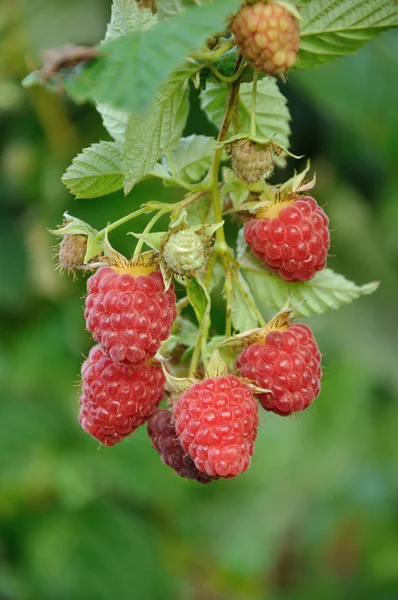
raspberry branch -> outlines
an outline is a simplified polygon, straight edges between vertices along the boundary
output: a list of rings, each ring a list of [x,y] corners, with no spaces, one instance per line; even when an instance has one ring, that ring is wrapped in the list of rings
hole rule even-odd
[[[146,421],[151,442],[165,464],[181,476],[202,483],[238,475],[249,468],[258,428],[258,400],[265,410],[284,416],[306,409],[319,396],[322,372],[320,350],[309,326],[293,322],[292,313],[319,312],[375,290],[375,284],[360,287],[325,268],[330,244],[329,219],[310,192],[316,181],[304,182],[309,167],[280,186],[268,184],[279,155],[288,156],[289,112],[274,77],[282,77],[294,65],[300,42],[300,14],[283,0],[248,0],[225,23],[228,1],[215,0],[196,9],[203,19],[196,31],[191,7],[145,35],[137,2],[126,3],[125,31],[114,33],[113,47],[120,50],[100,58],[105,73],[117,56],[123,71],[123,47],[139,40],[138,48],[148,48],[130,71],[142,85],[131,99],[131,81],[127,93],[124,79],[117,71],[106,79],[122,87],[104,96],[104,81],[96,89],[113,118],[98,106],[113,141],[94,144],[77,157],[64,178],[77,197],[95,197],[123,189],[127,193],[141,178],[153,176],[188,193],[175,204],[150,201],[99,231],[79,219],[66,215],[63,225],[51,232],[62,239],[59,248],[60,264],[69,271],[94,271],[88,280],[84,314],[87,328],[96,343],[83,365],[79,420],[83,429],[106,447],[120,442]],[[203,135],[180,138],[188,115],[188,80],[201,92],[203,109],[219,129],[217,140]],[[125,257],[110,245],[107,234],[143,214],[149,215],[144,231],[131,233],[138,239],[132,258]],[[170,64],[153,70],[146,62],[151,40],[169,28],[178,33],[177,54],[170,38]],[[211,295],[224,275],[225,333],[210,337]],[[227,243],[223,217],[232,214],[242,222],[235,255]],[[285,310],[267,323],[262,310],[286,305]],[[151,99],[149,112],[140,114],[136,99],[147,97]],[[203,14],[221,14],[216,34]],[[157,231],[156,224],[168,214],[168,231]],[[195,321],[182,314],[188,307],[195,312]],[[168,409],[158,409],[164,395],[168,396]],[[181,30],[185,12],[190,33]],[[230,159],[230,168],[220,169],[224,159]],[[298,299],[294,309],[287,310],[291,299]],[[156,89],[153,73],[158,73],[160,83]],[[107,35],[117,28],[112,20]],[[270,97],[275,110],[267,111]],[[132,60],[130,50],[125,56],[126,62]],[[145,243],[151,250],[142,252]]]

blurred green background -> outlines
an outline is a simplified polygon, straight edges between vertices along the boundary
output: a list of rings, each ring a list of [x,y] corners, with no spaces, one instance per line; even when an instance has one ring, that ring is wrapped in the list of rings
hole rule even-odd
[[[383,283],[375,295],[311,320],[324,356],[325,377],[321,398],[304,414],[286,419],[263,413],[255,457],[250,471],[235,480],[222,481],[202,487],[179,478],[161,464],[142,427],[130,440],[110,449],[102,448],[79,428],[77,379],[82,357],[92,345],[83,320],[84,277],[76,283],[54,271],[52,238],[45,228],[55,228],[66,210],[100,228],[149,199],[166,199],[178,193],[151,181],[137,186],[126,200],[120,192],[97,200],[74,201],[59,179],[75,154],[88,144],[108,137],[93,106],[78,106],[40,89],[22,90],[20,80],[38,64],[38,50],[68,42],[95,43],[103,36],[110,9],[109,0],[2,0],[0,7],[0,328],[0,600],[108,600],[112,598],[147,600],[315,600],[355,598],[385,600],[398,599],[398,389],[396,307],[398,291],[398,143],[398,38],[396,32],[379,38],[358,54],[310,72],[293,72],[284,88],[293,118],[292,152],[309,156],[318,178],[316,196],[331,218],[334,255],[328,265],[359,283],[379,279]],[[213,131],[197,108],[192,110],[186,133]],[[111,239],[120,250],[129,253],[133,242],[124,229]]]

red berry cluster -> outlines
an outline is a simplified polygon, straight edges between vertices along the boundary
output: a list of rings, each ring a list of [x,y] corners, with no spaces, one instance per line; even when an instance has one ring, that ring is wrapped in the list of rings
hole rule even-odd
[[[297,196],[298,199],[273,203],[270,207],[247,222],[244,228],[244,237],[255,255],[259,258],[271,269],[277,272],[284,279],[290,282],[311,280],[316,272],[325,268],[330,244],[330,235],[328,227],[329,220],[326,214],[313,198],[308,196]]]
[[[270,392],[260,394],[259,399],[265,409],[284,416],[306,409],[320,393],[320,380],[322,375],[321,364],[321,355],[316,341],[309,327],[303,324],[290,324],[284,329],[271,331],[265,335],[264,342],[251,344],[242,351],[237,359],[237,366],[241,376],[251,380],[258,386]]]
[[[109,446],[118,443],[146,421],[156,409],[164,394],[165,377],[159,364],[147,362],[154,357],[162,341],[169,337],[177,312],[173,284],[166,293],[161,272],[146,267],[102,267],[88,279],[85,316],[87,328],[100,345],[94,347],[82,367],[82,390],[79,419],[83,429],[104,445]]]

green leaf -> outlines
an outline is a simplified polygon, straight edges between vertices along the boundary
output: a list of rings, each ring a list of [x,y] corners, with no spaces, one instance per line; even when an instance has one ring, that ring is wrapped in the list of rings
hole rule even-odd
[[[75,194],[77,198],[94,198],[111,193],[122,188],[124,178],[120,148],[116,143],[102,141],[87,148],[72,161],[62,178],[63,183],[67,186],[71,193]]]
[[[192,5],[196,5],[205,4],[213,0],[157,0],[156,4],[157,10],[158,15],[160,20],[166,19],[176,15]]]
[[[112,107],[104,103],[100,103],[95,106],[102,117],[103,125],[113,139],[117,142],[122,143],[124,142],[125,132],[129,116],[127,112]]]
[[[354,53],[374,37],[394,27],[398,27],[398,11],[396,2],[392,0],[333,0],[301,0],[299,6],[302,18],[300,39],[301,38],[298,60],[295,67],[301,69],[308,69],[342,56]]]
[[[136,31],[145,31],[156,25],[157,21],[157,16],[153,14],[151,10],[147,8],[140,7],[136,1],[128,0],[113,0],[112,5],[112,10],[111,19],[106,31],[105,40],[109,41]]]
[[[198,334],[198,330],[197,326],[188,319],[178,315],[173,328],[173,335],[175,335],[180,343],[189,348],[194,347],[196,343]]]
[[[182,133],[189,111],[188,94],[184,85],[186,72],[182,71],[176,74],[174,78],[161,88],[151,109],[144,115],[133,114],[129,116],[125,133],[125,140],[123,148],[123,160],[125,173],[124,188],[125,194],[129,193],[136,183],[152,170],[163,153],[179,139]]]
[[[289,145],[290,125],[289,127],[290,116],[286,99],[279,90],[277,83],[274,78],[266,78],[258,82],[256,113],[256,124],[257,136],[266,139],[272,139],[280,146],[287,149]],[[208,84],[207,88],[201,92],[201,105],[210,121],[219,128],[222,122],[228,93],[228,86],[219,84]],[[241,132],[249,132],[252,96],[252,83],[245,83],[240,86],[239,106],[238,104],[240,129]]]
[[[348,304],[361,296],[373,293],[379,287],[379,282],[373,282],[360,286],[329,269],[325,269],[317,274],[311,281],[303,282],[288,283],[276,275],[272,275],[265,270],[264,266],[258,260],[258,274],[245,269],[245,276],[259,306],[263,305],[273,309],[280,310],[287,306],[294,307],[298,306],[296,313],[306,317],[312,314],[321,314],[330,309],[337,309],[344,304]],[[257,262],[255,258],[251,261],[252,265]],[[242,263],[246,262],[245,256]]]
[[[192,135],[185,138],[181,138],[177,147],[170,153],[171,163],[169,166],[175,169],[176,175],[181,179],[185,181],[194,183],[200,181],[208,171],[210,167],[214,152],[215,143],[215,139],[202,135]],[[163,164],[167,165],[169,161],[165,160]]]
[[[191,204],[186,207],[187,217],[188,223],[193,226],[205,223],[209,224],[214,222],[214,214],[213,207],[210,194],[203,195],[203,197]]]
[[[200,324],[202,321],[209,312],[210,308],[210,301],[209,296],[207,290],[201,280],[196,278],[192,278],[187,286],[187,293],[189,301],[194,310],[197,319]]]
[[[224,27],[226,17],[239,6],[238,0],[217,0],[217,2],[201,6],[193,6],[177,15],[171,20],[160,23],[149,31],[132,33],[103,44],[101,50],[107,55],[98,59],[95,64],[84,69],[80,76],[76,75],[75,88],[79,88],[79,100],[94,99],[112,105],[113,107],[139,113],[143,113],[153,101],[160,87],[181,64],[189,51],[200,47],[210,35]]]
[[[258,325],[258,321],[252,310],[247,304],[240,288],[234,279],[232,281],[233,292],[232,315],[232,323],[235,330],[241,332],[256,328]],[[240,285],[251,301],[255,304],[255,301],[248,285],[241,273],[238,273],[238,277]]]
[[[104,41],[108,41],[135,31],[145,31],[156,25],[157,21],[157,17],[148,9],[144,8],[140,8],[137,2],[130,0],[114,0],[112,4],[112,14],[110,23],[108,25]],[[123,142],[128,119],[128,112],[116,109],[104,103],[98,103],[97,108],[102,117],[104,126],[115,141]]]

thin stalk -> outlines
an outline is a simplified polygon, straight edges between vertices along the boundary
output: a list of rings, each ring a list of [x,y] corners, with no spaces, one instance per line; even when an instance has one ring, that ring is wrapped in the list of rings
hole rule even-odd
[[[140,209],[129,214],[110,224],[106,227],[99,231],[95,238],[99,239],[104,236],[106,232],[110,232],[120,226],[132,219],[146,213],[153,212],[153,210],[145,206]]]
[[[213,62],[222,56],[226,52],[231,49],[234,45],[234,41],[231,37],[231,39],[217,49],[216,50],[200,52],[192,52],[188,55],[192,58],[205,61],[211,61]]]
[[[197,339],[197,340],[191,360],[188,377],[194,377],[198,366],[202,348],[202,340],[203,336],[199,335]],[[207,361],[207,357],[206,355],[206,359]]]
[[[269,273],[265,270],[263,271],[258,268],[254,266],[247,265],[242,263],[237,263],[238,267],[238,268],[255,273],[264,277],[272,277],[271,273]]]
[[[230,253],[225,237],[224,228],[222,227],[216,231],[216,243],[214,248],[215,252],[219,254],[225,271],[225,280],[224,289],[226,300],[226,336],[230,338],[232,331],[232,302],[233,298],[232,281],[232,272],[230,263],[228,258]],[[212,183],[212,188],[211,193],[216,223],[222,221],[222,209],[220,199],[218,180],[219,172],[222,156],[222,147],[215,152],[213,163],[211,179]],[[223,121],[217,141],[220,142],[224,141],[227,136],[233,114],[239,94],[240,77],[231,86]],[[236,65],[236,71],[238,71],[243,61],[243,57],[239,56]]]
[[[257,94],[257,90],[258,74],[259,74],[258,70],[255,70],[253,75],[252,98],[251,108],[250,129],[250,134],[252,137],[256,137],[256,114]]]
[[[156,222],[164,215],[171,211],[172,207],[168,205],[158,212],[148,223],[143,232],[143,234],[149,233]],[[144,240],[140,239],[137,243],[133,256],[133,258],[137,257],[140,253],[144,244]]]
[[[187,296],[186,296],[177,301],[176,307],[178,313],[181,313],[185,307],[186,308],[189,304],[189,300]]]
[[[242,60],[238,70],[237,69],[236,73],[230,76],[226,76],[221,73],[218,69],[211,64],[207,65],[207,67],[214,75],[218,80],[224,83],[232,83],[236,81],[241,75],[246,65],[246,62]]]
[[[230,252],[225,237],[224,228],[222,227],[216,231],[216,241],[214,246],[213,253],[205,281],[206,288],[209,287],[213,270],[219,254],[226,273],[226,279],[224,288],[226,296],[226,333],[229,338],[232,330],[231,314],[232,316],[232,271],[228,259]],[[219,189],[219,173],[222,157],[223,149],[221,145],[215,152],[209,173],[210,189],[215,218],[215,222],[222,222],[222,212]],[[240,76],[234,80],[231,86],[228,98],[223,120],[217,140],[220,143],[226,139],[239,94]],[[192,357],[189,371],[190,377],[195,374],[201,354],[204,367],[207,363],[207,349],[206,344],[208,331],[202,332],[199,335]],[[239,56],[235,66],[235,72],[239,71],[244,57]]]

